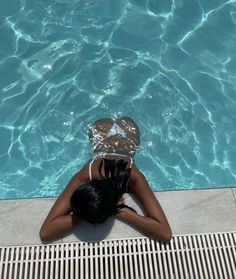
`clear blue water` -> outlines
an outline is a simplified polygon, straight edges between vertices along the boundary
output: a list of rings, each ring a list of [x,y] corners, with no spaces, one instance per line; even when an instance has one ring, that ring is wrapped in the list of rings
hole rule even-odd
[[[136,163],[146,175],[153,190],[185,189],[235,186],[236,180],[236,1],[202,0],[145,1],[137,0],[96,0],[91,1],[73,0],[11,0],[1,1],[0,18],[0,198],[10,198],[55,196],[60,193],[69,179],[91,156],[87,135],[87,128],[90,123],[100,117],[113,117],[124,115],[132,116],[140,127],[142,134],[142,148],[136,158]]]

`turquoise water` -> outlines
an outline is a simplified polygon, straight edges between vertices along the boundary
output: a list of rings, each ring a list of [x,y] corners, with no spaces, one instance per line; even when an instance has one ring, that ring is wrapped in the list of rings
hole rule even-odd
[[[127,0],[106,1],[46,0],[25,1],[9,0],[1,3],[0,18],[0,198],[12,198],[50,196],[55,196],[60,193],[69,179],[91,156],[87,136],[88,124],[100,117],[116,117],[124,114],[133,117],[140,127],[142,135],[142,148],[136,158],[136,163],[146,175],[153,190],[188,189],[236,186],[236,43],[236,1],[202,0],[151,1]]]

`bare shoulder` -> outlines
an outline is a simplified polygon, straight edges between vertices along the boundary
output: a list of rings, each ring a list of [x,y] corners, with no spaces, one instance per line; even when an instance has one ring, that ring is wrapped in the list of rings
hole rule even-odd
[[[135,164],[133,164],[131,172],[131,174],[129,182],[129,187],[131,191],[134,191],[137,186],[138,184],[140,188],[140,184],[141,185],[147,186],[147,182],[145,177],[144,175]]]
[[[89,164],[87,164],[83,166],[82,169],[73,176],[72,179],[73,182],[79,184],[77,183],[81,184],[81,183],[83,184],[88,182],[89,180]]]
[[[137,164],[133,164],[131,172],[131,176],[130,179],[133,180],[137,179],[141,176],[144,176],[140,169],[135,165]]]
[[[72,192],[79,186],[88,182],[89,181],[88,166],[89,165],[84,165],[81,170],[74,174],[66,186],[62,194],[63,196],[65,193],[69,193],[68,194]]]

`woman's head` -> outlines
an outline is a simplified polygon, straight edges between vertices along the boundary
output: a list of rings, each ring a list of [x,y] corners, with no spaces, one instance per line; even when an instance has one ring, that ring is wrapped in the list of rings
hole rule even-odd
[[[127,191],[127,185],[128,179],[130,175],[130,168],[127,168],[127,163],[123,160],[111,160],[103,159],[99,167],[99,170],[101,178],[100,180],[93,180],[86,184],[79,186],[73,193],[70,201],[72,209],[75,215],[79,216],[85,220],[93,224],[103,223],[109,216],[116,214],[119,210],[118,202],[123,193]],[[104,175],[102,175],[102,166],[104,171]]]
[[[99,223],[103,223],[109,216],[117,213],[117,205],[119,198],[119,196],[117,192],[114,188],[111,181],[106,179],[99,180],[94,180],[87,184],[79,186],[73,194],[71,198],[71,206],[73,210],[74,214],[81,217],[87,221],[94,224]]]

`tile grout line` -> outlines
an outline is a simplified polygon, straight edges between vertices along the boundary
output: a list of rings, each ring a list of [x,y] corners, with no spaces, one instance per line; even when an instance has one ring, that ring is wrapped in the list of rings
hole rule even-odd
[[[236,193],[234,193],[234,188],[231,188],[231,190],[235,204],[236,206]]]

